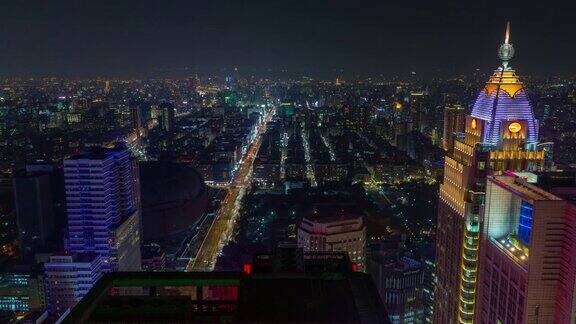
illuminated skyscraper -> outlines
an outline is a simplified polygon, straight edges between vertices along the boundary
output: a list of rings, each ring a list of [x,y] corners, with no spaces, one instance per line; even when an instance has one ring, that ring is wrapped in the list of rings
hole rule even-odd
[[[427,94],[426,92],[411,92],[409,99],[409,121],[412,126],[412,130],[418,132],[423,132],[424,128],[424,122],[422,119],[424,107],[424,101]]]
[[[437,283],[434,315],[436,323],[472,323],[474,319],[479,251],[479,234],[482,220],[481,215],[485,192],[486,176],[508,170],[536,170],[542,168],[544,160],[544,152],[536,149],[538,137],[538,124],[522,83],[508,64],[514,53],[514,48],[509,42],[509,28],[507,28],[505,43],[500,47],[499,55],[503,63],[494,73],[479,94],[470,115],[465,118],[465,132],[455,137],[453,150],[446,155],[445,162],[444,180],[440,188],[440,197],[437,230]]]
[[[576,196],[573,173],[571,187],[556,187],[553,183],[550,189],[553,194],[539,187],[536,176],[521,173],[497,176],[489,176],[487,182],[484,221],[482,225],[478,292],[477,299],[476,323],[549,323],[564,324],[575,323],[576,318],[574,292],[576,273],[576,262],[574,258],[576,246],[576,206],[572,202]]]
[[[103,271],[137,271],[141,269],[140,242],[140,224],[139,183],[137,170],[130,158],[129,150],[122,146],[118,146],[112,149],[94,148],[87,152],[64,160],[64,166],[67,210],[68,218],[68,251],[75,253],[95,252],[103,257]]]

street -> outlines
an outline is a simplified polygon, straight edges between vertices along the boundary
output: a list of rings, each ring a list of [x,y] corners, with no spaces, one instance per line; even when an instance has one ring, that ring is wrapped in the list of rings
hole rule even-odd
[[[219,253],[229,240],[232,233],[236,221],[236,217],[243,197],[251,182],[252,174],[252,166],[258,152],[260,146],[262,134],[266,131],[266,125],[275,113],[273,109],[265,118],[258,131],[256,138],[247,151],[232,182],[217,214],[208,232],[205,237],[195,258],[188,263],[186,271],[212,271],[214,267]]]

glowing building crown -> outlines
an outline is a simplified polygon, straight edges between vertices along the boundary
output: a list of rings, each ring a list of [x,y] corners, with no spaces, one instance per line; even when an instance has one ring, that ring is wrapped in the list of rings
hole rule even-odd
[[[509,67],[509,61],[513,58],[515,51],[513,46],[509,43],[510,39],[510,25],[508,22],[506,30],[505,42],[501,46],[498,52],[499,56],[502,61],[502,65],[496,69],[478,96],[476,101],[473,106],[471,116],[485,121],[482,139],[483,143],[497,146],[501,144],[505,131],[510,123],[515,123],[527,128],[523,132],[526,144],[538,142],[538,123],[534,116],[532,107],[527,96],[523,85],[520,81],[514,70]]]

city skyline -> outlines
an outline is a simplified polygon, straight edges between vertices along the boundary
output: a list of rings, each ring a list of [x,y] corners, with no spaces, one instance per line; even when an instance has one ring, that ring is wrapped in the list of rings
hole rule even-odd
[[[286,1],[276,2],[218,0],[200,3],[120,2],[78,3],[64,0],[51,5],[4,4],[11,10],[0,30],[0,80],[0,322],[71,323],[112,322],[231,323],[316,323],[405,324],[576,323],[576,212],[576,80],[571,67],[572,43],[567,41],[570,22],[561,6],[521,6],[456,3],[367,3]],[[52,72],[58,77],[27,76]]]

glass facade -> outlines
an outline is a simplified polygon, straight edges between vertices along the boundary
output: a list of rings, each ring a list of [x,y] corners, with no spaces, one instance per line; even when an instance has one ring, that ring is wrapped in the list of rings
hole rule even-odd
[[[518,225],[518,238],[522,244],[529,247],[531,234],[532,224],[533,206],[529,203],[525,201],[521,201]]]

